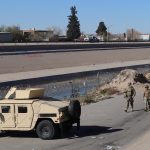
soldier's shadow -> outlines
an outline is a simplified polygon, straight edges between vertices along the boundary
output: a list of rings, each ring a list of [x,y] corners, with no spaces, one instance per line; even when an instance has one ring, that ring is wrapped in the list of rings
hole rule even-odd
[[[112,127],[100,126],[81,126],[80,129],[79,133],[79,137],[94,136],[102,134],[110,134],[110,133],[122,131],[124,129],[113,129]],[[72,131],[70,133],[70,137],[72,137],[76,130],[76,127],[73,127]]]
[[[137,109],[133,110],[133,112],[145,111],[144,110],[146,109]]]

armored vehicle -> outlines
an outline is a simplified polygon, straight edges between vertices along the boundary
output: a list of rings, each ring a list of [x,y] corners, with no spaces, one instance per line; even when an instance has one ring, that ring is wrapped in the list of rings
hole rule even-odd
[[[55,137],[57,132],[57,134],[62,132],[59,132],[65,128],[70,128],[75,122],[76,124],[76,117],[80,117],[81,112],[81,108],[80,103],[76,100],[74,100],[73,104],[72,102],[60,100],[48,97],[44,97],[44,89],[40,88],[31,88],[23,90],[18,90],[14,87],[12,87],[7,94],[4,99],[0,100],[0,130],[5,132],[10,131],[28,131],[35,130],[39,138],[44,139],[51,139]]]

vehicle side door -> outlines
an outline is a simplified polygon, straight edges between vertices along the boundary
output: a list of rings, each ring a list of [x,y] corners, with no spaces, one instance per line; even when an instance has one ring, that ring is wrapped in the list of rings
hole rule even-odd
[[[31,104],[15,104],[16,121],[16,127],[19,128],[30,128],[32,124],[33,118],[34,113],[33,115],[33,109]]]
[[[0,104],[0,126],[3,128],[15,128],[15,115],[14,104]]]

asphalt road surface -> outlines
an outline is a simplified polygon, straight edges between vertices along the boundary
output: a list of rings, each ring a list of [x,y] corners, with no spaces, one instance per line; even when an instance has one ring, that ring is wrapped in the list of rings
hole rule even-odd
[[[1,134],[0,141],[0,150],[108,150],[106,149],[113,150],[110,148],[114,147],[114,150],[120,149],[122,150],[124,146],[128,144],[133,141],[142,134],[149,130],[150,126],[150,112],[144,112],[144,104],[142,100],[142,94],[137,94],[135,101],[135,108],[134,112],[124,113],[125,101],[122,96],[117,96],[111,99],[104,100],[104,101],[84,106],[82,108],[81,124],[80,137],[78,138],[73,138],[73,134],[71,133],[64,138],[60,139],[49,140],[45,141],[38,138],[34,134],[30,133],[14,133],[9,134],[4,137]]]

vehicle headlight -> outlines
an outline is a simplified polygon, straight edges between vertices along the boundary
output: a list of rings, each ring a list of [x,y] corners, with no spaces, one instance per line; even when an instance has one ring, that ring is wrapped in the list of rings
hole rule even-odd
[[[61,119],[63,117],[65,113],[64,112],[60,112],[59,115]]]

